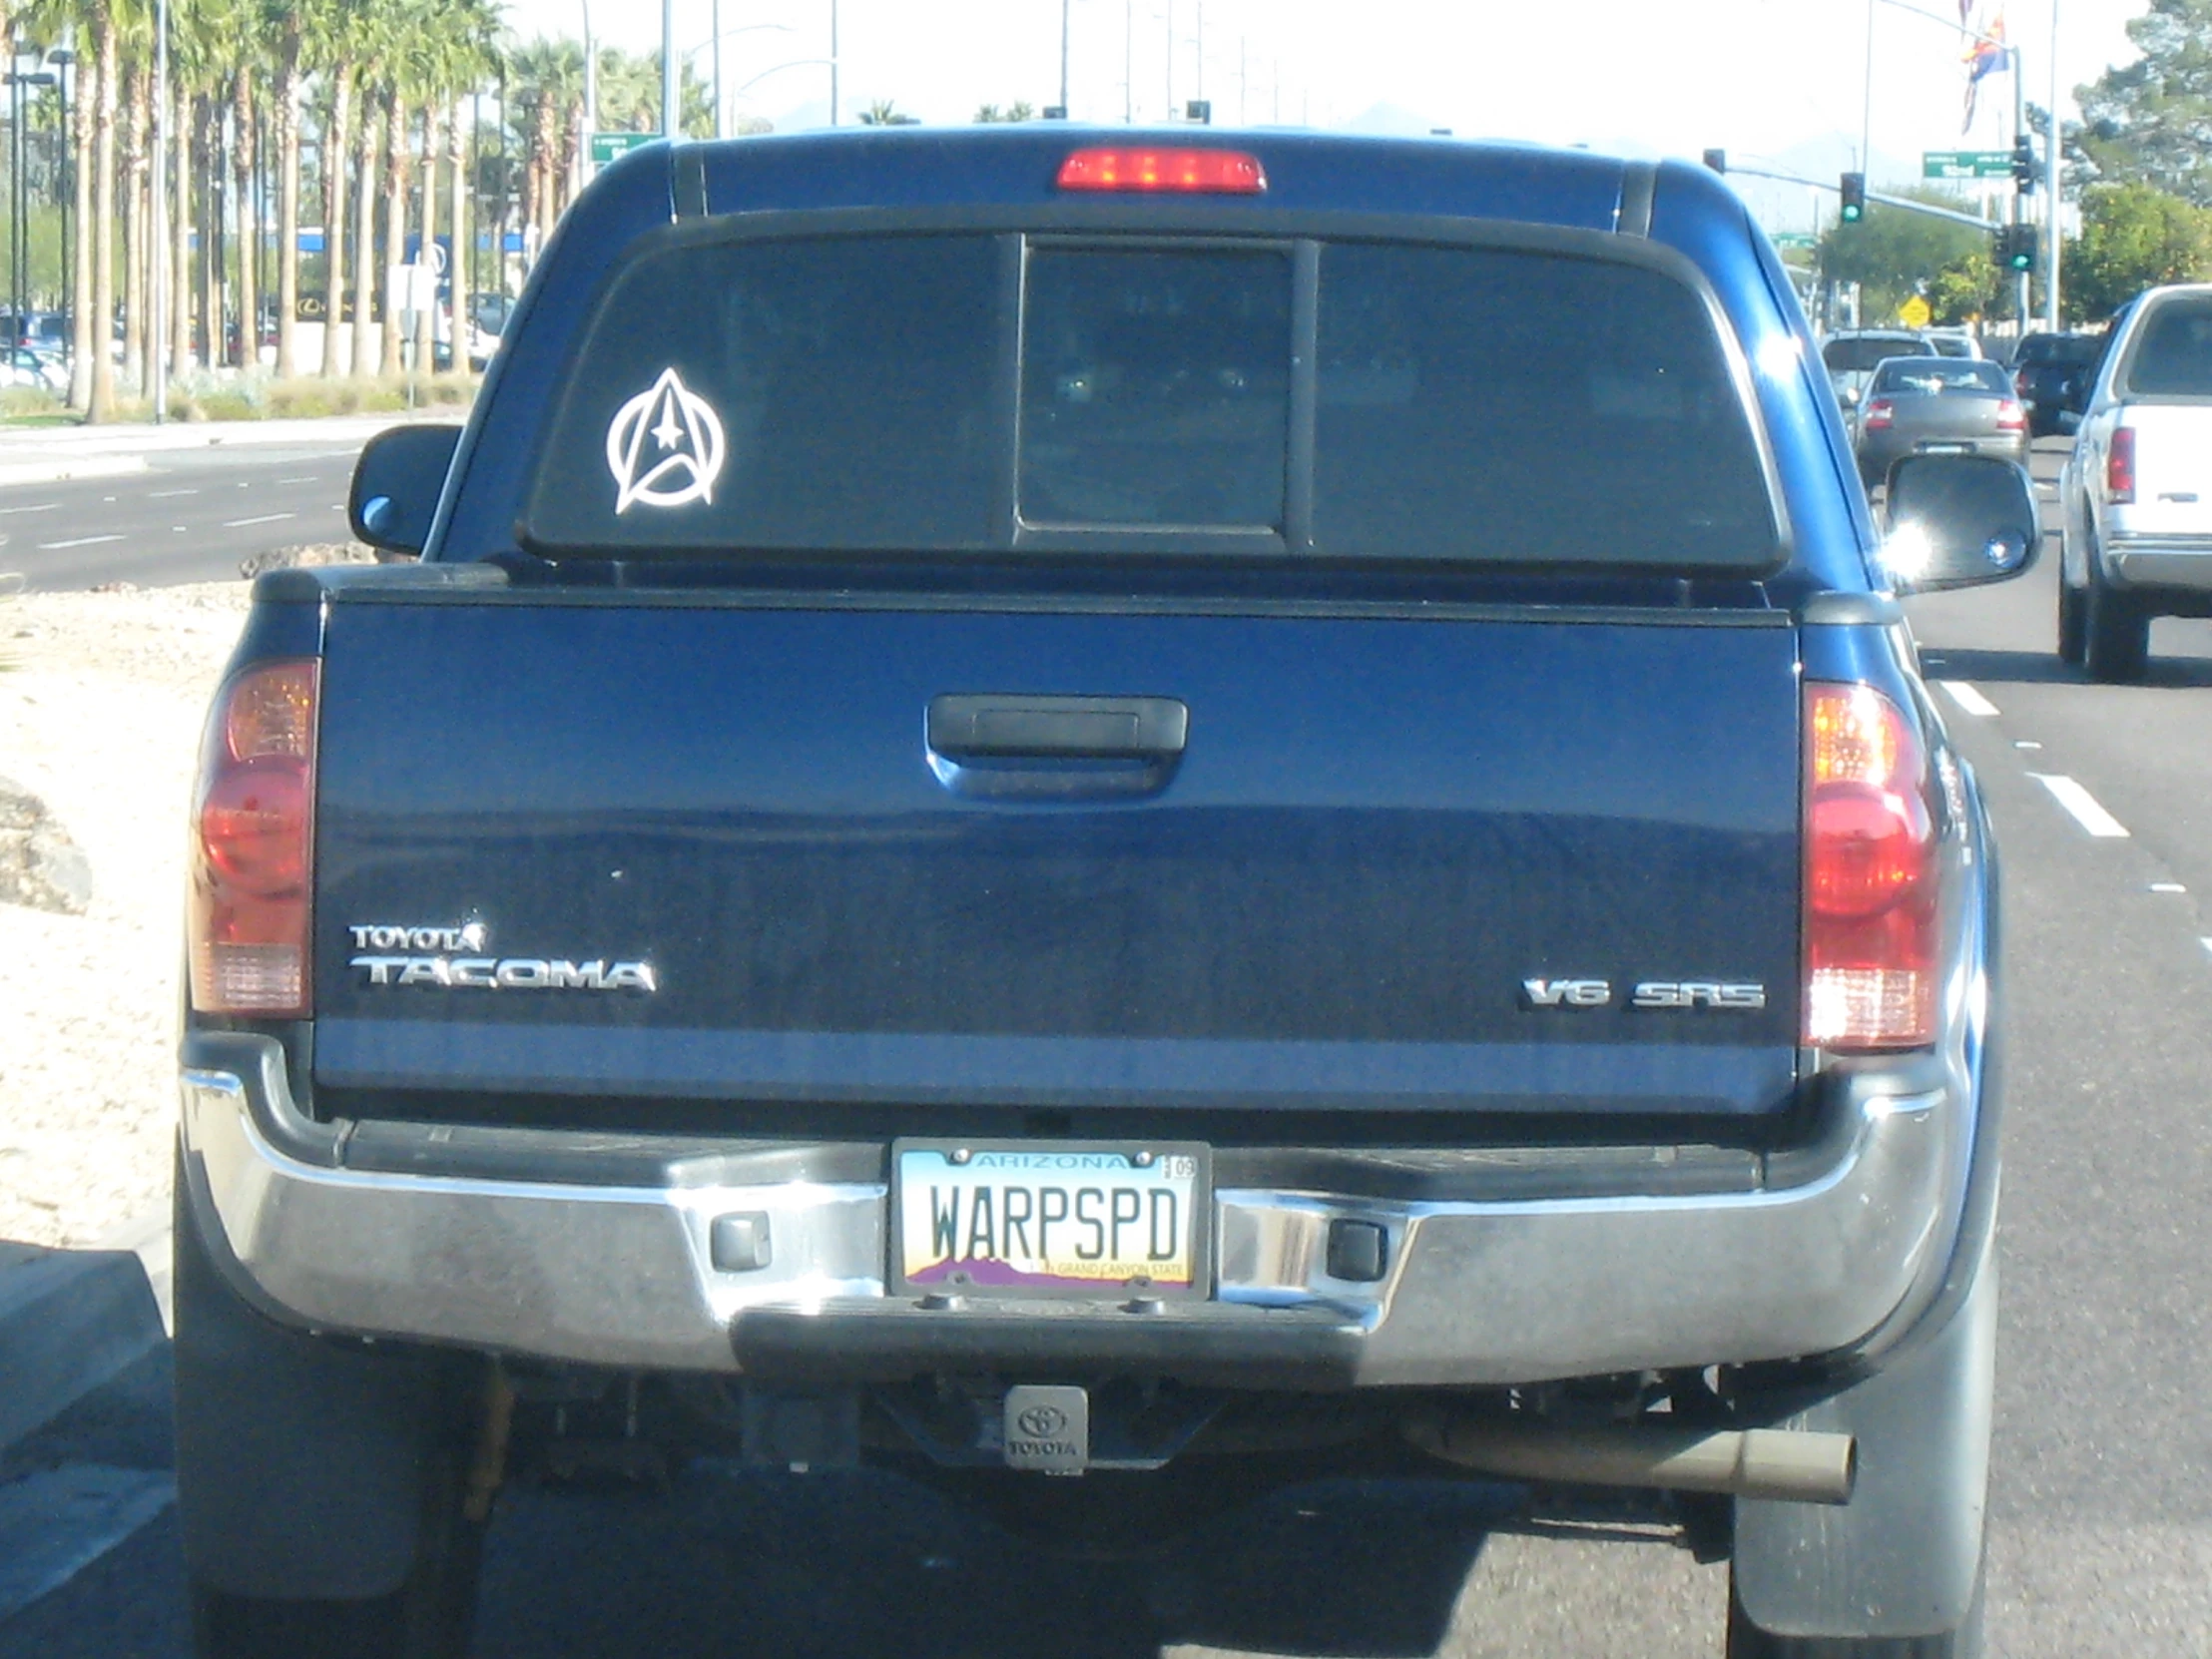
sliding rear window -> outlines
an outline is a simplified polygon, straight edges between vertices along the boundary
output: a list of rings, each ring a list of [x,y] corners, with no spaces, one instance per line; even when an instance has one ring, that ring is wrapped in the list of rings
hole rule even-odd
[[[916,235],[691,243],[641,258],[612,284],[585,334],[545,437],[521,531],[526,545],[554,554],[638,558],[768,550],[956,553],[1095,551],[1200,556],[1228,549],[1353,559],[1761,570],[1778,558],[1772,497],[1741,387],[1704,300],[1673,276],[1641,265],[1522,250],[1399,244]]]

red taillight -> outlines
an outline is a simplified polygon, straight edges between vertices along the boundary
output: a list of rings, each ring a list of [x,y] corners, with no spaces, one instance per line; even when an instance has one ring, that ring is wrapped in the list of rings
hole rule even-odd
[[[1267,191],[1266,173],[1258,157],[1246,153],[1208,148],[1095,147],[1079,150],[1066,157],[1057,177],[1058,189],[1076,191],[1241,194],[1256,195]]]
[[[2118,425],[2110,434],[2106,459],[2105,478],[2105,493],[2109,502],[2123,504],[2132,503],[2135,498],[2135,429]]]
[[[2026,426],[2026,418],[2024,410],[2019,403],[2011,399],[2002,399],[1999,404],[1996,416],[1996,428],[2001,431],[2024,431]]]
[[[1936,837],[1927,800],[1927,760],[1917,734],[1894,703],[1867,686],[1815,683],[1805,691],[1805,991],[1803,1043],[1846,1052],[1922,1046],[1934,1040],[1936,957]]]
[[[1888,398],[1875,398],[1867,404],[1864,415],[1863,424],[1866,429],[1882,429],[1892,425],[1894,417],[1894,403]]]
[[[308,973],[317,664],[310,659],[261,663],[235,678],[219,695],[208,725],[195,801],[190,853],[189,947],[192,1006],[199,1012],[302,1017],[312,1010]]]

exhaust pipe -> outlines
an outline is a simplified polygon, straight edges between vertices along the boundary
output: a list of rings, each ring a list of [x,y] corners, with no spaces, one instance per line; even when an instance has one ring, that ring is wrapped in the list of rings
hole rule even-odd
[[[1712,1430],[1629,1425],[1574,1427],[1524,1425],[1492,1419],[1408,1418],[1404,1430],[1413,1445],[1441,1459],[1492,1474],[1593,1485],[1725,1493],[1742,1497],[1839,1505],[1849,1501],[1856,1478],[1856,1440],[1851,1434],[1783,1429]]]

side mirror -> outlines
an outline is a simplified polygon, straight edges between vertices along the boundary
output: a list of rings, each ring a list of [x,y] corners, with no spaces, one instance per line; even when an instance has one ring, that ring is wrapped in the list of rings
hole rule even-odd
[[[425,423],[395,426],[373,436],[364,447],[354,469],[348,500],[348,517],[353,536],[373,547],[400,554],[421,553],[463,428],[455,423]]]
[[[1839,400],[1842,406],[1848,410],[1856,408],[1861,399],[1860,389],[1855,386],[1845,386],[1839,392]]]
[[[1977,585],[2015,577],[2030,567],[2039,545],[2039,527],[2031,479],[2023,467],[2000,458],[1962,455],[1909,455],[1895,462],[1887,478],[1886,537],[1880,558],[1898,592],[1927,592]]]

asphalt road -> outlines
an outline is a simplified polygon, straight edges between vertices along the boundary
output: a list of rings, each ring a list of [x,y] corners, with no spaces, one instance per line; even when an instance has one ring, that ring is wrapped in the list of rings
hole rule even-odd
[[[242,559],[275,549],[346,539],[344,504],[358,441],[237,446],[154,453],[147,471],[111,478],[0,487],[0,573],[20,573],[26,591],[80,590],[120,580],[144,587],[239,577]]]
[[[2052,657],[2053,577],[2049,561],[2010,586],[1915,602],[1915,621],[1939,703],[1989,797],[2004,854],[2009,1079],[1997,1439],[1992,1478],[1990,1653],[2008,1659],[2212,1655],[2212,1423],[2202,1407],[2212,1275],[2201,1219],[2211,1186],[2212,966],[2212,624],[2159,623],[2145,686],[2092,687]],[[1726,1580],[1652,1527],[1615,1514],[1530,1520],[1499,1487],[1311,1488],[1217,1523],[1139,1566],[1088,1565],[982,1530],[889,1476],[773,1477],[708,1465],[661,1491],[512,1490],[491,1535],[477,1653],[509,1659],[573,1656],[897,1655],[902,1658],[1233,1653],[1689,1656],[1718,1654]],[[4,1659],[183,1655],[185,1638],[173,1511],[165,1510],[41,1598],[0,1617]],[[168,1467],[159,1356],[0,1465],[0,1478],[39,1468],[110,1470],[86,1510],[123,1516]]]

